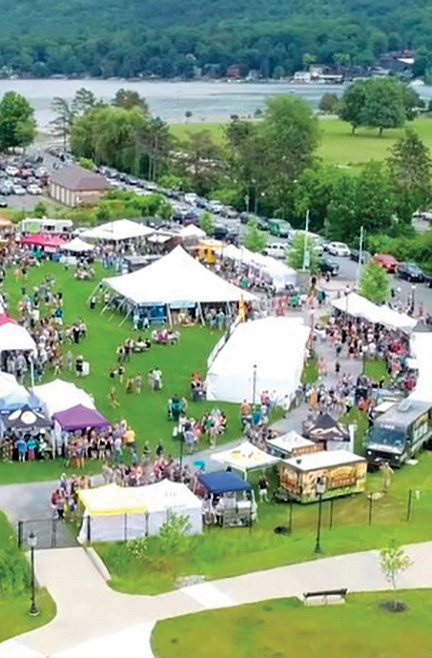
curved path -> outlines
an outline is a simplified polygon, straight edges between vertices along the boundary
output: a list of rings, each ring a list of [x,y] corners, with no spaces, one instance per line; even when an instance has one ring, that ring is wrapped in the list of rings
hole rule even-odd
[[[318,590],[328,588],[347,587],[349,591],[372,591],[388,589],[388,585],[380,571],[377,550],[327,558],[205,583],[151,597],[122,594],[111,590],[83,548],[70,548],[36,552],[37,577],[40,584],[47,587],[57,604],[57,616],[52,622],[43,627],[0,644],[0,658],[117,658],[123,654],[131,658],[153,658],[149,640],[153,626],[159,620],[214,608],[226,607],[268,599],[302,595],[305,590]],[[432,542],[408,545],[406,549],[413,563],[402,576],[399,584],[401,588],[432,588]]]

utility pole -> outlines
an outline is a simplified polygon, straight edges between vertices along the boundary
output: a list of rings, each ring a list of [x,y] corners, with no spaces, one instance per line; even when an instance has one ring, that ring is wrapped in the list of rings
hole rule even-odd
[[[359,253],[359,259],[357,268],[356,283],[356,288],[358,289],[360,281],[360,279],[363,257],[363,251],[364,233],[364,229],[363,224],[360,229]]]
[[[308,248],[308,242],[309,220],[309,211],[308,209],[306,214],[305,233],[304,240],[303,261],[303,265],[302,269],[304,270],[308,269],[308,268],[310,264],[310,256]]]

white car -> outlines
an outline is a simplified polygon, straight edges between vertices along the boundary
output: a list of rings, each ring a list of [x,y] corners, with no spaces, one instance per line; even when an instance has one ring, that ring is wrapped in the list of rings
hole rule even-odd
[[[19,170],[16,166],[10,165],[8,166],[7,166],[5,170],[7,175],[11,177],[14,177],[18,175],[19,174]]]
[[[14,194],[20,196],[22,196],[26,194],[26,192],[25,188],[20,185],[14,185],[12,188],[13,195]]]
[[[194,193],[186,193],[184,196],[184,198],[185,202],[192,205],[196,205],[196,203],[198,199],[198,195]]]
[[[347,245],[341,242],[332,242],[328,244],[327,249],[328,253],[333,256],[350,257],[350,250]]]
[[[222,211],[224,207],[223,206],[219,201],[215,200],[211,200],[209,203],[210,210],[214,213],[216,214],[220,214]]]
[[[27,188],[27,193],[31,195],[38,195],[42,194],[42,188],[39,186],[35,184],[29,184]]]
[[[268,245],[263,252],[265,255],[280,259],[285,259],[287,254],[287,244],[285,243],[276,242]]]

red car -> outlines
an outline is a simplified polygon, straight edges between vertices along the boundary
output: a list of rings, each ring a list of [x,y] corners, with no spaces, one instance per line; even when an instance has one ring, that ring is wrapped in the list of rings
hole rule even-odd
[[[382,253],[380,254],[374,254],[372,261],[380,265],[389,273],[395,273],[399,263],[394,257],[389,254]]]

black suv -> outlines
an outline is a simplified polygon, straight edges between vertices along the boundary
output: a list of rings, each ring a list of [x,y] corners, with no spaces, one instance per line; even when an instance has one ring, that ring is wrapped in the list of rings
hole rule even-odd
[[[336,276],[339,272],[339,264],[329,258],[323,258],[318,261],[318,268],[322,275],[328,273],[332,276]]]
[[[397,274],[400,278],[405,279],[412,282],[422,282],[425,280],[425,276],[422,270],[414,263],[400,263],[397,268]]]

